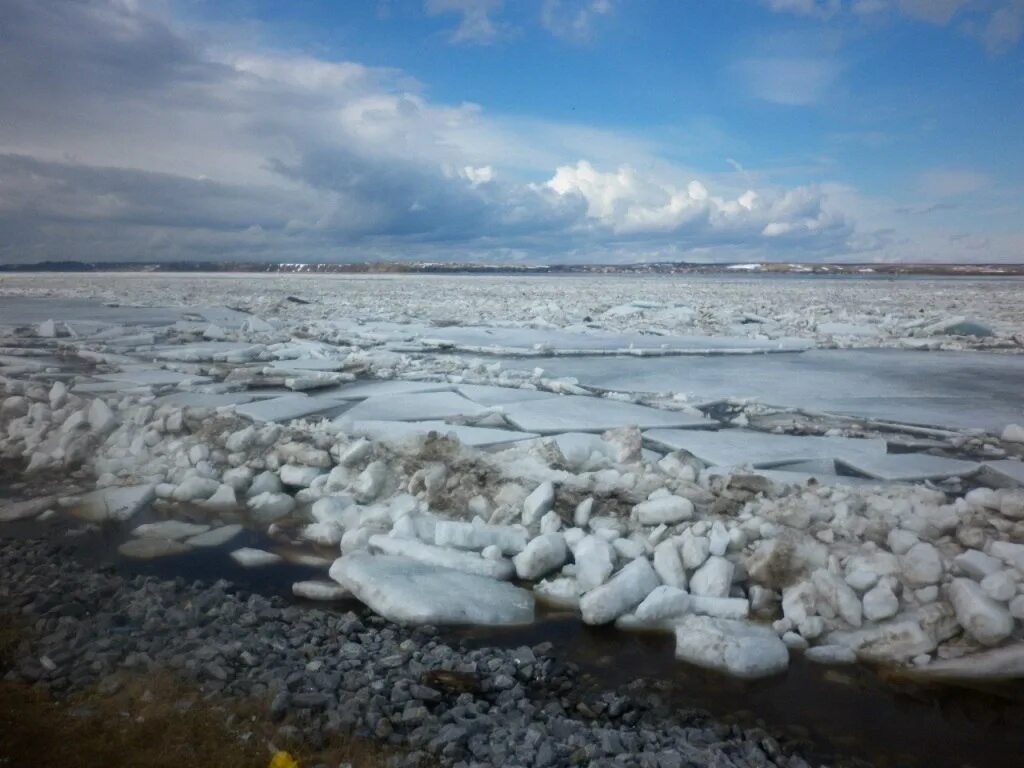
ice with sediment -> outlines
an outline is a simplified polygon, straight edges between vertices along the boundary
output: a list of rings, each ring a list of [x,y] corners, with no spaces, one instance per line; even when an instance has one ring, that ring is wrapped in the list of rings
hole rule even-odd
[[[330,568],[330,576],[375,612],[386,618],[400,623],[450,625],[517,625],[531,623],[534,617],[534,597],[530,592],[501,581],[422,562],[403,556],[354,553],[338,558]]]
[[[75,512],[81,518],[95,522],[101,522],[107,520],[126,521],[139,512],[155,498],[155,484],[146,484],[133,486],[104,488],[88,493],[79,499]]]
[[[664,410],[609,399],[576,395],[565,395],[558,398],[511,403],[502,407],[506,419],[519,429],[542,434],[555,434],[565,432],[602,432],[622,426],[636,426],[642,429],[651,429],[659,427],[707,429],[717,427],[718,423],[704,416],[677,411]]]
[[[687,615],[676,626],[676,658],[703,667],[716,670],[742,679],[753,679],[770,676],[784,671],[788,667],[789,655],[787,648],[771,628],[729,619],[721,619],[704,616]]]

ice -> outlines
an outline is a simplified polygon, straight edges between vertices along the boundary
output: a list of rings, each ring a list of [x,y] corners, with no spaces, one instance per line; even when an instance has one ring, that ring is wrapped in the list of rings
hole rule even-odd
[[[976,473],[981,467],[977,463],[922,454],[888,454],[883,456],[841,457],[837,459],[838,463],[852,470],[872,478],[885,481],[917,481],[943,479],[950,477],[966,477]]]
[[[532,623],[534,616],[534,599],[531,593],[507,583],[413,560],[407,557],[356,553],[339,558],[331,567],[330,576],[376,613],[390,620],[402,623],[446,625],[517,625]]]
[[[614,569],[614,552],[610,544],[604,539],[595,535],[587,535],[572,549],[576,565],[576,575],[581,591],[585,592],[595,589],[606,581]]]
[[[276,360],[271,362],[269,367],[286,371],[338,372],[342,370],[345,366],[347,362],[343,359],[305,358],[297,358],[299,359]]]
[[[244,547],[230,552],[231,558],[240,565],[247,568],[259,567],[263,567],[280,563],[283,560],[281,556],[264,550],[253,548]]]
[[[162,396],[155,401],[162,405],[171,405],[189,408],[209,408],[213,409],[248,403],[258,399],[265,399],[243,392],[235,392],[215,394],[210,394],[194,392],[179,392]]]
[[[936,660],[923,667],[916,668],[907,672],[914,679],[945,681],[973,681],[1018,680],[1024,677],[1024,644],[1019,643],[959,658]]]
[[[510,579],[515,573],[515,569],[508,559],[495,560],[487,559],[468,551],[426,544],[419,541],[378,534],[370,537],[368,541],[371,550],[376,550],[388,555],[395,555],[426,564],[484,577],[501,580]]]
[[[519,402],[550,399],[559,396],[553,393],[519,388],[461,384],[456,388],[459,393],[482,406],[490,407]]]
[[[513,557],[513,562],[518,578],[526,580],[535,580],[562,566],[567,559],[568,551],[563,534],[558,533],[547,533],[532,539],[523,551]]]
[[[884,439],[858,439],[829,437],[780,435],[741,429],[725,429],[715,432],[709,431],[656,429],[645,431],[643,438],[671,450],[686,450],[707,465],[723,467],[748,465],[757,468],[766,468],[798,462],[806,462],[821,459],[856,458],[886,455],[887,446]]]
[[[584,594],[580,601],[580,609],[585,623],[595,625],[605,624],[613,621],[619,616],[631,610],[641,603],[659,584],[659,579],[647,558],[641,557],[632,561],[625,566],[607,582]]]
[[[340,400],[362,400],[378,397],[384,397],[448,391],[452,391],[453,385],[443,382],[412,381],[402,380],[384,380],[382,381],[363,381],[344,386],[330,392],[332,398]]]
[[[769,405],[950,428],[981,428],[999,434],[1007,423],[1019,421],[1024,399],[1019,383],[1024,377],[1024,356],[975,351],[928,353],[893,350],[815,350],[796,355],[716,356],[685,358],[650,358],[625,366],[618,360],[598,358],[544,358],[530,363],[543,367],[549,376],[572,376],[585,386],[623,392],[682,392],[694,402],[714,402],[731,398],[752,398]]]
[[[198,384],[209,382],[211,378],[204,376],[192,376],[168,370],[151,368],[141,368],[110,374],[97,374],[95,378],[105,381],[133,384],[143,386],[174,386],[187,382]]]
[[[955,611],[957,620],[967,633],[981,644],[991,646],[999,643],[1011,634],[1015,622],[1006,608],[990,598],[976,582],[960,578],[952,581],[948,587],[950,600]]]
[[[661,524],[672,524],[692,518],[694,511],[694,504],[688,499],[672,495],[662,497],[646,501],[635,506],[633,510],[639,523],[646,526],[655,526]]]
[[[453,434],[463,445],[482,448],[497,446],[537,438],[538,434],[511,430],[468,426],[453,424],[438,420],[424,421],[409,421],[359,420],[346,425],[345,430],[349,435],[369,437],[377,440],[394,441],[401,440],[411,435],[433,432],[443,435]]]
[[[555,497],[554,485],[549,481],[541,484],[531,492],[523,502],[522,509],[522,524],[528,527],[538,524],[543,516],[552,509]]]
[[[192,549],[188,544],[173,539],[149,537],[141,537],[124,542],[118,547],[118,551],[122,556],[133,559],[147,560],[183,554]]]
[[[540,439],[547,440],[553,440],[569,465],[578,471],[591,468],[589,463],[594,454],[613,463],[620,463],[619,451],[616,446],[598,434],[585,432],[566,432],[552,435]],[[660,454],[644,449],[638,457],[650,461],[660,458]]]
[[[564,432],[601,432],[621,426],[637,426],[643,430],[658,427],[693,428],[714,428],[718,423],[704,417],[680,412],[661,410],[635,404],[594,397],[567,395],[559,398],[507,404],[503,409],[507,419],[520,430],[545,434],[552,434]]]
[[[108,520],[125,521],[129,519],[149,504],[155,497],[155,484],[145,484],[135,486],[102,488],[87,494],[80,499],[75,509],[76,515],[89,521],[100,522]]]
[[[1000,460],[996,461],[987,461],[982,464],[984,475],[994,475],[998,478],[1001,485],[1014,486],[1020,486],[1024,487],[1024,461],[1014,460]]]
[[[788,650],[776,634],[769,628],[740,621],[692,615],[683,618],[676,626],[676,657],[689,663],[743,679],[755,679],[770,676],[784,671],[788,667],[789,657]]]
[[[282,422],[309,416],[338,408],[338,402],[332,399],[295,394],[254,401],[237,406],[236,413],[258,422]]]
[[[215,528],[187,539],[186,543],[194,547],[219,547],[229,542],[241,533],[245,529],[239,524],[231,524]]]
[[[247,503],[250,513],[254,520],[263,524],[268,524],[288,515],[295,508],[295,500],[290,496],[283,493],[263,492],[249,499]]]
[[[0,500],[0,522],[14,522],[37,517],[51,506],[54,500],[50,497],[13,502],[5,500]]]
[[[391,421],[416,421],[444,419],[462,416],[475,416],[486,412],[485,408],[454,392],[426,392],[372,397],[364,400],[351,408],[340,418],[351,422],[380,420]]]
[[[453,547],[480,551],[489,546],[497,546],[503,554],[510,555],[517,554],[525,549],[528,539],[526,530],[516,526],[504,526],[462,522],[458,521],[438,520],[434,528],[434,544],[443,547]]]
[[[155,347],[147,353],[160,360],[182,362],[245,361],[255,359],[263,348],[258,345],[254,345],[243,342],[221,341],[210,341],[198,343]]]
[[[349,590],[335,581],[317,580],[310,580],[292,583],[292,593],[297,597],[315,601],[324,601],[328,602],[351,598],[352,594]]]
[[[501,328],[490,327],[454,326],[441,329],[432,329],[418,342],[425,347],[447,349],[484,354],[505,354],[527,356],[546,354],[573,355],[638,355],[642,354],[659,355],[746,354],[772,352],[797,352],[810,348],[808,342],[798,339],[757,339],[721,336],[654,336],[637,333],[614,333],[603,331],[576,332],[558,329]]]
[[[686,614],[690,608],[690,596],[685,590],[672,586],[662,585],[655,588],[636,608],[635,615],[640,621],[651,622],[677,618]]]
[[[131,534],[136,537],[157,538],[176,540],[182,540],[202,534],[209,530],[210,525],[190,523],[174,520],[165,520],[157,522],[143,524],[132,530]]]
[[[717,556],[710,556],[692,575],[690,579],[690,591],[695,595],[714,597],[728,597],[735,569],[734,564],[726,558]]]

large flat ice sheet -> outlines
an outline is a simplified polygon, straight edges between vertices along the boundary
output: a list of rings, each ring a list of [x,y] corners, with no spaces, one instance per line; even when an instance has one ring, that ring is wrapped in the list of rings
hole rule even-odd
[[[164,386],[175,385],[188,381],[196,384],[210,382],[211,378],[204,376],[183,374],[178,372],[162,369],[151,368],[145,369],[124,370],[118,373],[106,374],[97,374],[95,378],[106,381],[151,386]]]
[[[506,418],[519,429],[542,434],[552,434],[566,432],[602,432],[609,429],[625,426],[636,426],[642,429],[660,428],[714,428],[718,423],[705,417],[658,409],[599,397],[577,396],[561,396],[557,398],[509,404],[503,407]]]
[[[258,422],[282,422],[304,417],[336,409],[340,406],[337,401],[324,398],[303,396],[297,394],[268,399],[264,399],[239,405],[235,412]]]
[[[483,406],[489,406],[504,405],[510,403],[554,398],[560,396],[553,393],[522,388],[478,385],[469,385],[463,384],[456,387],[457,391],[466,397]]]
[[[454,392],[422,392],[399,395],[377,396],[366,399],[354,406],[345,414],[345,418],[353,420],[417,421],[443,419],[461,416],[472,416],[485,413],[487,409]]]
[[[914,481],[935,480],[958,476],[963,477],[976,473],[981,465],[973,462],[937,457],[925,454],[891,454],[874,457],[865,456],[860,458],[846,457],[837,460],[840,465],[872,478],[889,481]]]
[[[430,392],[447,391],[452,390],[452,385],[444,382],[436,382],[397,380],[380,380],[378,381],[360,381],[331,390],[327,393],[330,397],[341,400],[364,400],[372,397]]]
[[[984,462],[983,467],[987,473],[992,473],[1006,485],[1011,485],[1024,486],[1024,462],[1012,460],[999,460],[995,461]]]
[[[741,429],[726,429],[715,432],[688,430],[657,429],[646,431],[643,436],[646,440],[670,450],[686,450],[708,465],[725,466],[746,466],[765,468],[787,464],[845,457],[884,456],[887,450],[886,441],[881,439],[859,439],[831,437],[780,435]]]
[[[723,356],[631,359],[550,357],[531,361],[552,376],[571,376],[586,386],[615,391],[684,393],[694,401],[708,402],[729,398],[750,398],[771,405],[954,429],[977,428],[999,433],[1006,424],[1019,422],[1024,408],[1024,356],[978,352],[940,352],[884,350],[814,350],[797,355]]]
[[[415,434],[434,432],[446,435],[452,433],[466,446],[481,447],[489,447],[536,438],[538,434],[511,430],[454,425],[438,420],[408,422],[372,420],[352,422],[346,429],[347,434],[382,440],[396,440]]]
[[[799,352],[810,348],[814,345],[807,340],[791,338],[768,340],[742,337],[690,335],[684,336],[631,333],[616,333],[595,330],[583,332],[560,329],[540,329],[516,327],[454,326],[426,329],[418,341],[419,345],[432,348],[454,349],[467,352],[532,356],[551,354],[568,355],[623,354],[663,355],[710,354],[744,354],[778,352]]]

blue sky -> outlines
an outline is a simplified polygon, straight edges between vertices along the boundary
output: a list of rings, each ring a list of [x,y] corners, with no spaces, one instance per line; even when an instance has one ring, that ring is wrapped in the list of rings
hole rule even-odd
[[[312,0],[298,4],[263,0],[8,0],[0,10],[0,57],[8,71],[0,90],[0,261],[11,262],[53,258],[146,260],[219,258],[270,261],[397,259],[516,261],[1024,261],[1024,0]]]

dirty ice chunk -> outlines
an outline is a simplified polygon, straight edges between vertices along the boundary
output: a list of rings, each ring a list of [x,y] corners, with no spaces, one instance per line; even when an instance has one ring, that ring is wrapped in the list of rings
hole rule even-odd
[[[733,620],[692,615],[683,618],[676,626],[676,657],[684,661],[743,679],[753,679],[770,676],[786,670],[789,659],[787,647],[770,628]]]
[[[178,555],[190,551],[191,547],[179,541],[165,538],[140,537],[125,542],[118,547],[118,552],[123,556],[128,558],[145,560],[168,556]]]
[[[106,520],[125,521],[129,519],[151,502],[155,497],[155,484],[103,488],[89,493],[81,498],[75,512],[79,517],[94,522],[101,522]]]
[[[42,498],[16,502],[0,502],[0,522],[12,522],[32,518],[39,515],[52,505],[53,497]]]
[[[534,615],[534,599],[531,593],[503,582],[426,563],[400,556],[354,553],[340,558],[331,566],[330,576],[376,613],[392,621],[415,624],[457,625],[462,624],[487,625],[518,625],[532,622]]]
[[[351,592],[343,586],[334,581],[320,580],[310,580],[292,583],[292,591],[295,596],[314,601],[335,601],[352,597]]]

